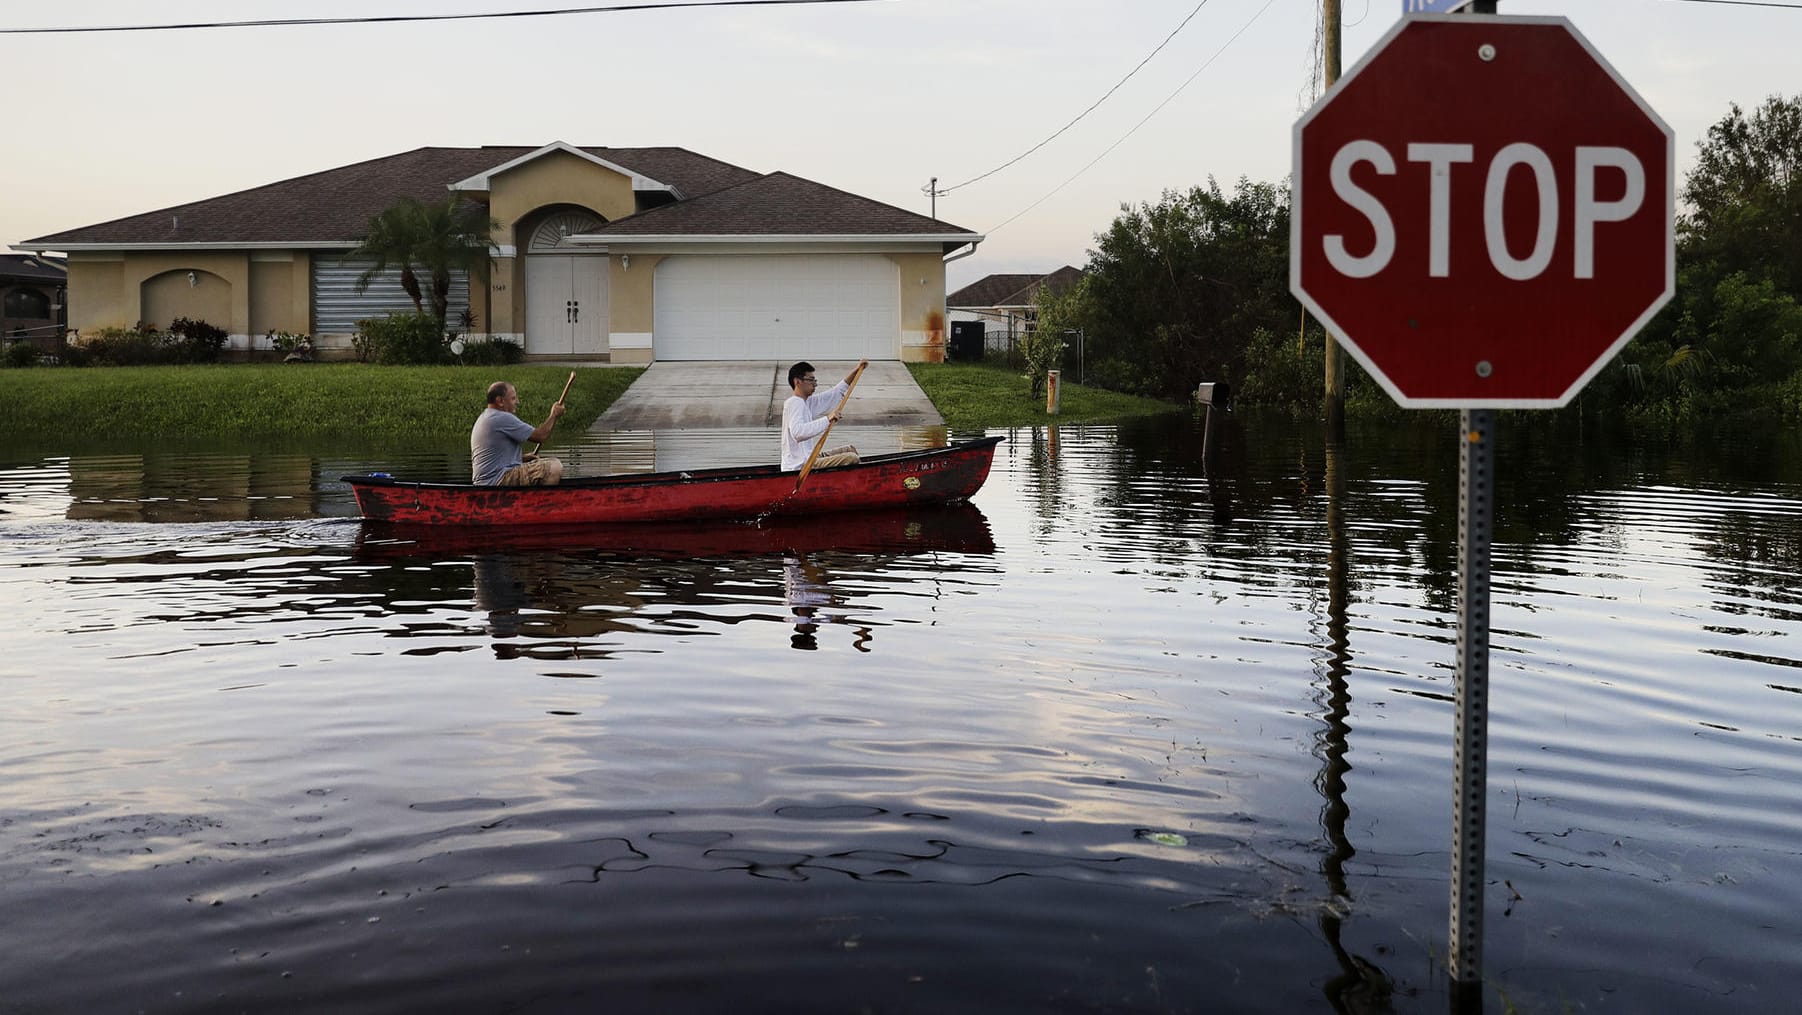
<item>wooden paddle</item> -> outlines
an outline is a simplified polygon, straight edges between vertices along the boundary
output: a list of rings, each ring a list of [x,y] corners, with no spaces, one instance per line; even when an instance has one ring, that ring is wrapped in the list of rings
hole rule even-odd
[[[565,386],[556,404],[562,404],[566,398],[576,376],[576,371],[571,371]],[[535,457],[542,446],[542,442],[539,442],[529,454]]]
[[[833,426],[837,420],[829,420],[828,426],[821,436],[799,475],[793,492],[798,492],[822,451]],[[834,414],[841,412],[848,401],[865,367],[861,364],[851,375],[846,393],[839,402]]]

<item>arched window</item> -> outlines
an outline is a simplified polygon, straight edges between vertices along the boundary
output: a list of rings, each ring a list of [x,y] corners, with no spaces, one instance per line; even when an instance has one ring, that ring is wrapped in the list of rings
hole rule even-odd
[[[528,247],[529,252],[543,252],[571,249],[565,239],[570,235],[598,229],[604,224],[598,217],[582,212],[566,212],[554,215],[547,219],[535,229]]]
[[[35,289],[21,287],[12,289],[6,294],[4,302],[4,316],[9,318],[26,319],[48,319],[50,315],[50,301],[44,293]]]

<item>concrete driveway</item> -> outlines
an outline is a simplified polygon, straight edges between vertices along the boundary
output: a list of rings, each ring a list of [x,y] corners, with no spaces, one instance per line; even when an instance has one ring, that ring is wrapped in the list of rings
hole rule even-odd
[[[774,363],[769,361],[713,362],[666,361],[653,363],[593,424],[589,431],[779,428],[783,403],[790,394],[786,374],[791,362]],[[843,424],[859,426],[942,426],[944,421],[900,361],[872,361],[860,378],[845,411]],[[856,365],[855,361],[814,361],[822,390],[843,379]]]

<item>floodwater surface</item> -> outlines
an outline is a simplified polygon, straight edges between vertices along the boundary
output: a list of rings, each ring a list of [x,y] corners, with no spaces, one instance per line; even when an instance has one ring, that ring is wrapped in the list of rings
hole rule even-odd
[[[1446,1011],[1457,537],[1457,434],[1445,426],[1365,427],[1329,448],[1313,426],[1237,418],[1204,464],[1199,423],[1182,415],[1133,424],[1012,430],[971,506],[777,523],[460,535],[365,527],[339,475],[363,470],[451,480],[468,468],[457,450],[127,448],[0,451],[0,1010],[29,1012],[700,1011]],[[1489,1011],[1745,1012],[1792,1007],[1802,968],[1802,448],[1792,436],[1657,438],[1504,424],[1497,453],[1483,997]],[[590,436],[561,450],[575,473],[767,460],[768,433]],[[853,433],[867,451],[933,442],[943,434]]]

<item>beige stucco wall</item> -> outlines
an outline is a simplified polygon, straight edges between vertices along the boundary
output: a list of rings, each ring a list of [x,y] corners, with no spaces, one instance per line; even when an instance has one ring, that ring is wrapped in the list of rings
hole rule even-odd
[[[69,327],[79,332],[92,332],[104,327],[124,327],[127,323],[125,319],[123,278],[124,260],[122,255],[112,255],[75,253],[70,255],[68,265],[67,294]]]
[[[186,317],[216,325],[234,333],[243,333],[243,329],[230,328],[226,323],[232,318],[234,293],[232,284],[220,276],[204,269],[169,269],[145,280],[140,285],[140,319],[159,330],[166,330],[174,319]]]
[[[945,318],[945,266],[941,255],[936,252],[888,254],[898,267],[900,279],[901,359],[908,362],[943,362],[948,325]]]
[[[257,339],[273,331],[304,333],[309,331],[309,314],[305,304],[305,295],[308,291],[309,281],[303,273],[297,280],[293,255],[281,259],[273,259],[262,256],[253,257],[250,267],[251,288],[249,322],[253,349]],[[294,295],[297,285],[302,293],[301,313],[296,320]]]
[[[610,221],[632,214],[636,207],[630,177],[564,152],[553,152],[492,178],[489,203],[491,217],[499,223],[493,238],[498,243],[511,243],[514,229],[521,219],[540,208],[561,204],[577,205],[592,209]]]
[[[656,268],[665,255],[641,253],[630,255],[629,265],[622,263],[622,258],[617,255],[610,257],[609,285],[610,330],[618,332],[649,333],[654,329],[654,283]]]
[[[160,329],[179,316],[202,320],[225,329],[231,335],[230,348],[256,348],[255,339],[273,330],[307,333],[311,322],[310,253],[303,251],[153,251],[114,253],[79,253],[71,256],[69,285],[70,327],[89,334],[104,327],[130,327],[141,320]],[[194,284],[188,283],[188,272],[194,272]]]
[[[656,268],[666,254],[633,253],[625,256],[614,255],[609,258],[609,301],[610,361],[615,363],[646,364],[652,362],[651,336],[654,328],[654,301]]]
[[[244,252],[206,252],[128,252],[122,255],[79,255],[71,261],[70,285],[71,327],[85,332],[105,327],[129,327],[141,320],[164,329],[175,316],[202,319],[240,337],[249,333],[249,255]],[[196,285],[190,286],[186,280],[188,271],[195,271]]]

